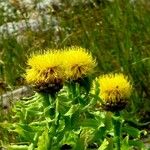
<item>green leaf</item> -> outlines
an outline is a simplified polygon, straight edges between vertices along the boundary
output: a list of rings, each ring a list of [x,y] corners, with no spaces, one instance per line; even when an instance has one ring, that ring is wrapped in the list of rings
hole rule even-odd
[[[73,113],[70,119],[71,119],[71,126],[72,130],[75,130],[79,128],[79,123],[81,120],[79,119],[81,119],[79,111],[77,111]]]
[[[99,150],[106,150],[108,146],[109,143],[105,138],[103,142],[101,145],[98,149]]]
[[[37,145],[38,146],[37,150],[49,150],[50,142],[48,133],[48,129],[45,129],[45,130],[39,138]]]
[[[109,143],[107,147],[107,150],[114,150],[114,142],[113,138],[110,137],[109,139],[107,136],[107,140]]]
[[[82,121],[80,125],[84,127],[91,127],[95,129],[99,127],[98,121],[97,121],[94,119],[87,119],[83,121],[83,123]]]
[[[129,141],[129,136],[126,136],[122,141],[121,146],[121,150],[130,150]]]
[[[8,150],[28,150],[28,146],[26,145],[10,145],[9,147],[8,145]]]
[[[74,147],[74,150],[85,150],[85,144],[83,139],[79,138],[78,138],[76,143]]]
[[[96,130],[95,131],[94,139],[97,140],[97,139],[102,140],[103,140],[106,135],[107,131],[105,127],[102,127]]]
[[[72,101],[70,101],[69,102],[68,97],[64,96],[59,96],[57,97],[58,103],[58,110],[61,114],[65,115],[63,114],[67,113],[68,110],[72,104],[71,105]]]
[[[124,126],[126,127],[122,127],[122,131],[128,134],[130,135],[128,136],[131,136],[135,138],[139,138],[141,133],[142,132],[138,129],[130,126]]]
[[[34,145],[35,144],[31,143],[28,148],[28,150],[34,150]]]
[[[138,140],[129,140],[129,145],[132,146],[133,146],[139,149],[143,149],[144,150],[143,148],[145,148],[144,143],[142,141]]]
[[[75,104],[77,105],[72,105],[68,112],[64,115],[66,116],[72,116],[79,108],[80,107],[79,104]]]
[[[35,133],[31,127],[25,124],[20,124],[16,125],[14,130],[11,131],[17,132],[20,136],[20,137],[24,139],[24,141],[32,141],[35,134]]]
[[[73,148],[75,146],[77,142],[79,137],[78,134],[72,131],[66,131],[64,134],[64,135],[61,141],[60,140],[60,145],[65,145],[63,144],[71,145]]]
[[[65,125],[65,129],[68,130],[72,130],[71,124],[71,120],[70,117],[66,116],[64,116]]]

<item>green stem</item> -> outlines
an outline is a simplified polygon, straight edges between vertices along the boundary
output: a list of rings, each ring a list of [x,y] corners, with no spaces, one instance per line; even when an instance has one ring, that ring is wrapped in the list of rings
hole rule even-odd
[[[75,83],[72,81],[71,80],[69,87],[70,93],[72,96],[72,98],[75,98],[77,95],[77,91],[76,90],[77,86],[76,83]]]
[[[56,137],[56,132],[59,125],[59,116],[58,105],[58,101],[59,100],[55,99],[55,114],[54,123],[53,121],[51,125],[49,125],[50,132],[49,130],[49,144],[50,142],[48,150],[53,150],[52,143],[53,145],[53,139],[55,135]]]
[[[54,118],[54,123],[53,121],[50,125],[49,123],[49,130],[50,128],[49,135],[49,139],[50,145],[49,146],[49,150],[52,150],[53,148],[52,149],[53,139],[56,133],[58,121],[58,114],[59,116],[58,111],[58,101],[56,100],[56,96],[50,95],[49,96],[49,101],[51,106],[52,104],[55,111]]]
[[[113,118],[114,132],[115,140],[116,150],[121,150],[121,130],[122,124],[120,118],[120,113],[118,112],[116,112],[114,118]]]
[[[54,147],[52,147],[53,143],[53,139],[56,134],[56,132],[58,125],[59,119],[58,104],[58,100],[56,99],[56,95],[52,95],[44,94],[43,97],[44,95],[43,99],[44,97],[44,101],[43,103],[45,108],[49,108],[47,107],[51,106],[49,110],[47,110],[45,116],[46,114],[45,118],[49,118],[49,120],[53,120],[52,122],[48,122],[47,127],[48,125],[49,133],[49,144],[48,149],[50,150]]]

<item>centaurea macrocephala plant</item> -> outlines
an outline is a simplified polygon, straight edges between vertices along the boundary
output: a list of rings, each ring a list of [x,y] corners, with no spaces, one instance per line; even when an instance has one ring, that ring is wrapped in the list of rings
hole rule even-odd
[[[100,89],[99,96],[101,100],[101,106],[104,110],[113,112],[114,116],[113,121],[114,129],[114,133],[115,143],[117,150],[121,150],[121,133],[122,121],[120,118],[120,111],[124,109],[127,105],[132,91],[132,86],[130,82],[127,77],[124,74],[120,73],[116,73],[114,74],[107,74],[100,76],[97,80],[98,84],[99,82]]]
[[[38,139],[39,143],[45,137],[48,141],[44,148],[53,149],[56,141],[55,140],[62,122],[64,122],[66,127],[62,130],[69,130],[66,126],[72,126],[72,120],[74,115],[70,112],[73,108],[77,108],[76,112],[80,112],[81,106],[79,100],[84,99],[80,97],[80,87],[84,80],[82,79],[87,79],[89,75],[93,73],[94,68],[96,65],[96,63],[92,56],[86,49],[79,47],[74,46],[74,47],[67,48],[60,50],[56,50],[48,51],[43,54],[36,54],[30,57],[27,62],[28,67],[26,70],[25,78],[27,83],[31,85],[40,96],[42,97],[43,101],[40,99],[39,103],[42,103],[43,106],[45,119],[47,123],[44,130],[42,135]],[[61,96],[58,96],[62,88],[63,93],[65,88],[67,90],[64,96],[66,100],[62,102]],[[70,91],[71,96],[67,95],[67,91]],[[71,106],[62,106],[67,103]],[[35,147],[38,145],[41,147],[40,144],[36,144],[35,143]],[[65,87],[63,90],[63,85]],[[68,112],[66,111],[68,108]],[[68,100],[68,102],[65,101]],[[68,122],[65,121],[68,120]],[[68,131],[65,132],[68,133]]]
[[[35,92],[35,96],[20,101],[15,107],[15,112],[16,114],[14,118],[19,120],[15,124],[15,130],[13,125],[10,130],[18,133],[20,137],[24,139],[27,143],[20,145],[9,145],[10,150],[15,150],[20,148],[24,148],[27,150],[47,150],[60,149],[64,150],[66,148],[74,150],[86,150],[89,148],[96,148],[103,149],[107,147],[107,149],[112,150],[114,147],[118,150],[122,149],[122,132],[124,120],[120,114],[120,111],[124,110],[129,101],[132,90],[132,85],[127,76],[121,73],[109,74],[99,76],[93,82],[93,87],[91,83],[94,78],[94,74],[96,65],[96,61],[88,50],[77,46],[73,46],[59,50],[49,50],[42,53],[32,55],[27,62],[28,67],[27,67],[25,75],[26,82],[34,88]],[[127,135],[125,146],[130,147],[129,142],[129,135]],[[137,137],[142,132],[132,129],[137,131]],[[125,129],[129,129],[127,125]]]

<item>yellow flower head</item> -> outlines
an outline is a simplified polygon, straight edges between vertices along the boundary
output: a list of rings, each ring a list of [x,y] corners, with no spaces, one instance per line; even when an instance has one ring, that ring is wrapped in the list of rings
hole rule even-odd
[[[74,80],[76,80],[83,77],[84,76],[86,76],[91,73],[96,65],[96,63],[94,59],[93,59],[91,54],[87,52],[84,48],[78,47],[71,47],[67,49],[64,52],[64,65],[66,69],[66,74],[67,78]]]
[[[56,86],[54,85],[59,84],[63,82],[64,78],[64,69],[62,66],[62,56],[61,52],[55,51],[51,51],[44,54],[40,54],[34,55],[30,58],[29,59],[27,63],[29,67],[30,68],[26,70],[25,78],[27,82],[27,83],[35,85],[35,87],[40,88],[44,88],[44,90],[47,86],[49,87]]]
[[[132,87],[126,76],[122,75],[124,74],[118,73],[120,74],[109,74],[103,75],[98,78],[98,81],[100,85],[100,91],[99,95],[104,104],[106,109],[113,111],[115,111],[115,109],[123,109],[125,107],[130,96],[131,95]]]

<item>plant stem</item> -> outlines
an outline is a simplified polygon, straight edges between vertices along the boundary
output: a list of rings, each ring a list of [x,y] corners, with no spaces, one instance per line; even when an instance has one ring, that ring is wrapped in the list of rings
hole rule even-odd
[[[54,122],[51,123],[53,124],[49,124],[49,130],[50,128],[49,135],[49,142],[50,140],[49,150],[52,150],[53,139],[56,133],[58,121],[58,100],[56,103],[56,96],[54,95],[49,95],[49,99],[50,105],[53,105],[55,112],[54,116],[51,117],[54,117]]]
[[[116,112],[114,118],[113,118],[114,132],[115,140],[116,150],[121,150],[121,130],[122,124],[120,118],[120,112]]]
[[[56,95],[51,95],[45,94],[44,97],[44,101],[43,103],[46,109],[47,108],[50,106],[52,107],[48,110],[47,111],[45,115],[45,118],[49,118],[49,120],[53,120],[52,122],[48,122],[47,127],[48,125],[49,132],[48,136],[49,138],[49,142],[48,149],[50,150],[54,147],[52,147],[53,143],[53,139],[56,133],[56,132],[58,125],[59,114],[58,109],[58,100],[56,100]]]

